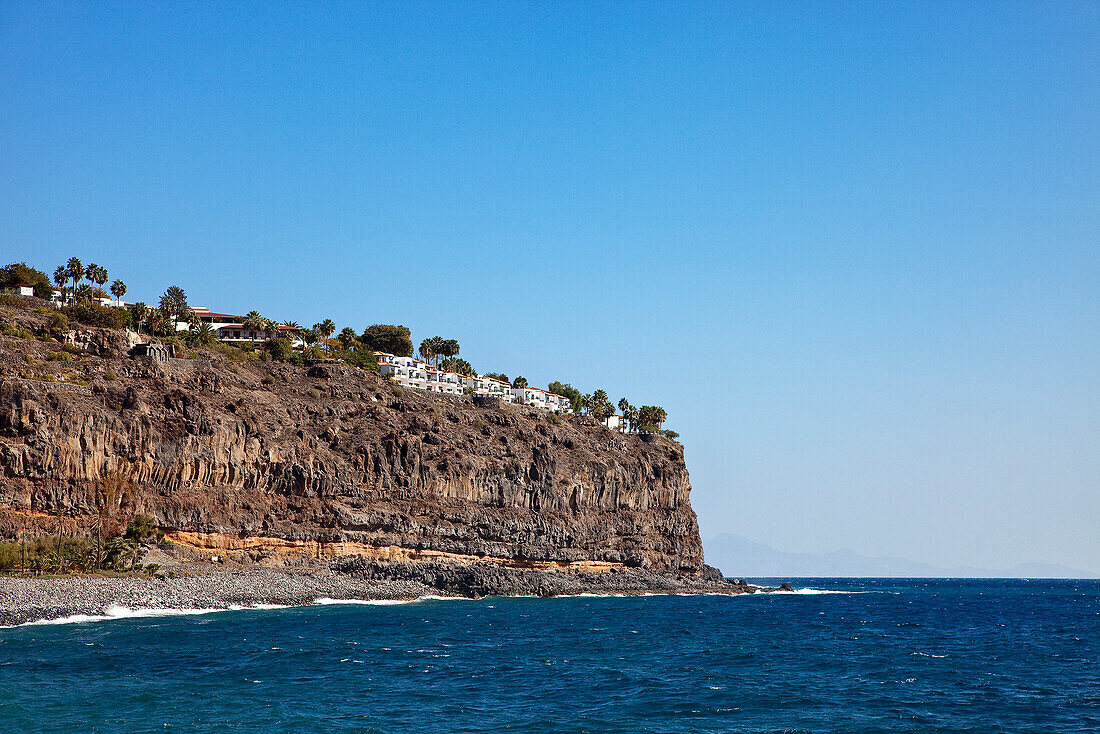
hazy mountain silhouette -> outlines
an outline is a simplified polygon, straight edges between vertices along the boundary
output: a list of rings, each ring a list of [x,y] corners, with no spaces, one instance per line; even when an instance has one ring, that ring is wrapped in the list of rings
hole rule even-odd
[[[890,577],[1019,578],[1097,578],[1100,574],[1055,564],[1027,563],[1000,570],[963,566],[943,568],[895,557],[868,557],[846,548],[822,554],[794,553],[781,551],[738,535],[728,533],[703,541],[706,563],[720,569],[728,577]]]

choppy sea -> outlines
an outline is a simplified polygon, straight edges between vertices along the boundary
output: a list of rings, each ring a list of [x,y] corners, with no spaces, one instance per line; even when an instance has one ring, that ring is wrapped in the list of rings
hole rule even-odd
[[[801,593],[730,597],[704,596],[430,599],[409,603],[342,603],[159,616],[113,609],[111,619],[87,619],[0,629],[0,732],[922,732],[1100,732],[1100,581],[1002,580],[869,580],[803,579],[795,582]]]

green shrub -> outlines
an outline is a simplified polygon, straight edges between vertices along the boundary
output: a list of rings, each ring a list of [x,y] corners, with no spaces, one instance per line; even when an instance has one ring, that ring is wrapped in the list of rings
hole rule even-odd
[[[321,398],[321,392],[315,388],[311,388],[308,392],[309,397],[316,400]]]
[[[55,311],[50,316],[48,324],[48,332],[53,335],[58,336],[69,330],[69,321],[66,315],[61,312]]]
[[[117,373],[113,369],[107,368],[104,373],[104,379],[111,381],[115,381],[119,379]]]
[[[334,351],[332,355],[350,365],[364,370],[377,372],[379,368],[376,358],[370,350],[364,349],[343,349]]]
[[[262,378],[261,383],[266,386],[270,386],[275,384],[275,378],[271,375],[266,375]]]
[[[561,419],[557,413],[550,412],[547,416],[547,421],[553,425],[558,425],[561,423]]]
[[[92,326],[116,329],[124,329],[127,324],[126,314],[120,309],[95,303],[78,303],[73,305],[65,306],[62,310],[63,314],[81,323]]]
[[[86,355],[86,351],[83,349],[73,344],[66,343],[62,346],[62,350],[67,353],[75,356],[82,357]]]
[[[288,361],[293,353],[293,348],[290,340],[284,337],[278,337],[276,338],[270,338],[265,341],[263,346],[264,354],[277,361]]]
[[[52,352],[46,357],[47,361],[56,362],[70,362],[73,358],[71,354],[65,351],[61,351],[59,352]]]
[[[480,417],[476,417],[471,423],[471,426],[475,429],[480,430],[484,428],[486,424]]]
[[[19,544],[15,543],[8,543],[0,542],[0,570],[7,570],[15,568],[19,566],[21,556]]]
[[[140,514],[135,516],[128,525],[125,536],[128,540],[140,541],[144,539],[155,535],[157,530],[154,524],[153,518],[147,515]]]

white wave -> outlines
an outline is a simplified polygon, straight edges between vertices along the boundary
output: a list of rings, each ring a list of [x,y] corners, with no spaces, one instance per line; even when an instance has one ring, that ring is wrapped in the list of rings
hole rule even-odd
[[[0,626],[0,630],[18,627],[74,624],[140,618],[151,618],[177,616],[192,616],[220,612],[250,610],[270,610],[287,608],[286,605],[266,604],[259,604],[250,606],[234,605],[227,607],[195,608],[131,608],[119,605],[109,605],[102,614],[79,614],[56,618],[38,620],[10,626]]]
[[[315,600],[312,604],[319,605],[401,605],[415,603],[415,599],[396,600],[384,599],[338,599],[323,597]]]
[[[766,595],[809,595],[832,594],[859,594],[868,592],[822,589],[816,589],[815,588],[798,588],[791,591],[769,590],[758,590],[755,594]]]
[[[571,594],[565,594],[557,595],[552,598],[613,598],[630,596],[628,594],[618,593],[601,593],[581,592],[583,593]]]
[[[426,601],[443,601],[470,600],[466,597],[426,595],[413,599],[337,599],[325,597],[316,599],[312,604],[321,605],[336,605],[340,604],[357,605],[403,605]]]

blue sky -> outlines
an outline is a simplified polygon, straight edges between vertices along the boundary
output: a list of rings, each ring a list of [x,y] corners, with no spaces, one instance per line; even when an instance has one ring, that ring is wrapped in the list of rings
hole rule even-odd
[[[179,283],[195,305],[312,323],[326,317],[359,330],[373,322],[406,324],[417,339],[436,334],[457,338],[476,369],[526,375],[535,385],[556,379],[665,407],[685,443],[704,537],[730,531],[791,551],[816,552],[841,547],[944,565],[1008,566],[1023,561],[1056,562],[1100,572],[1100,151],[1100,6],[1093,3],[691,4],[687,3],[57,4],[8,2],[0,8],[0,250],[5,261],[25,260],[47,270],[72,255],[103,264],[146,302]]]

